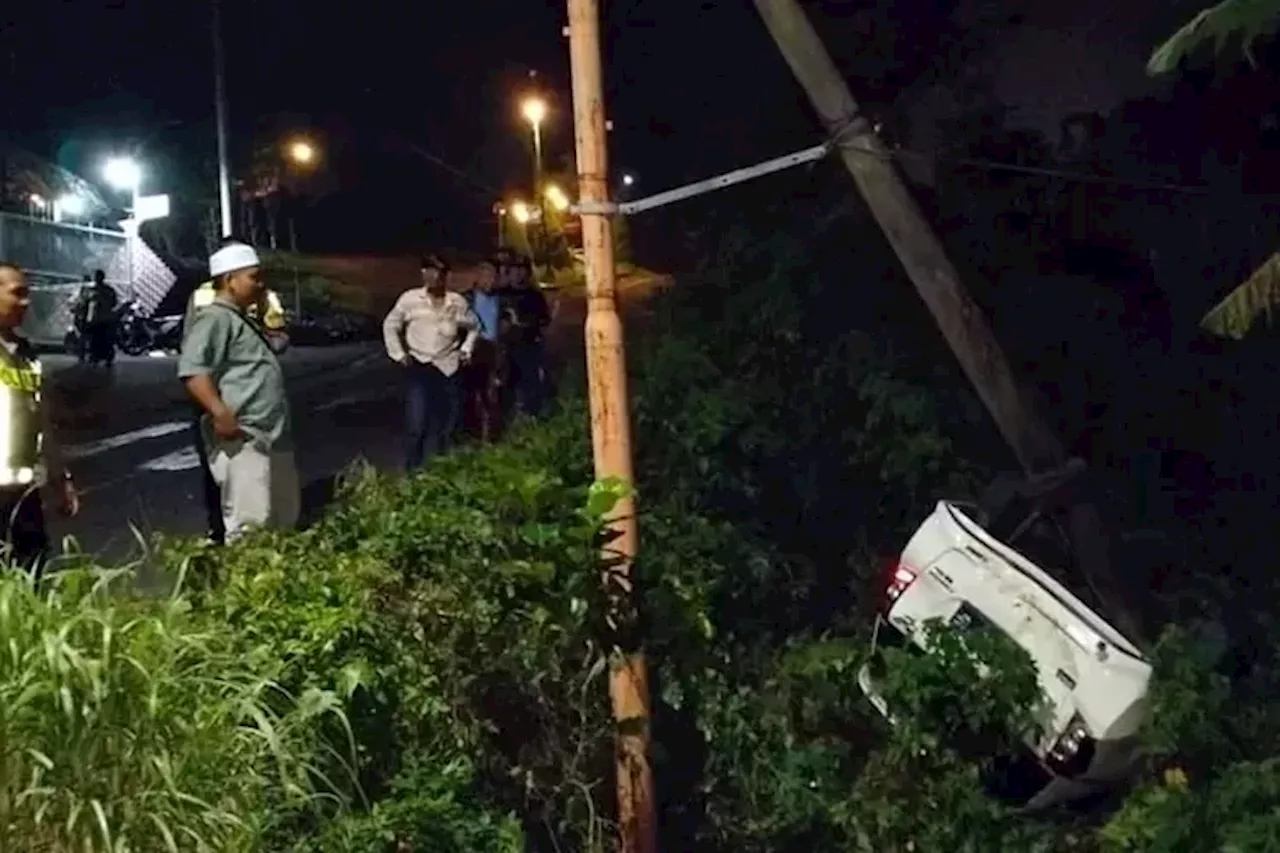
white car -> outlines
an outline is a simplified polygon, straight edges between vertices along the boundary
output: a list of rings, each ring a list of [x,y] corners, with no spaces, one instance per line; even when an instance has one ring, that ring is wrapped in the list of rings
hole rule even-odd
[[[981,626],[1001,631],[1028,652],[1037,667],[1040,686],[1047,701],[1040,713],[1038,731],[1027,734],[1026,745],[1043,772],[1026,806],[1032,809],[1076,799],[1104,790],[1131,774],[1137,757],[1136,735],[1144,716],[1152,664],[1134,644],[1021,551],[1033,552],[1043,562],[1053,551],[1034,541],[1033,525],[1019,525],[1005,544],[982,527],[974,518],[982,513],[943,500],[915,533],[886,580],[886,607],[877,622],[874,645],[896,642],[928,652],[921,625],[934,618],[962,631]],[[881,714],[891,719],[890,710],[877,689],[874,663],[884,663],[873,651],[872,661],[858,672],[858,685]]]

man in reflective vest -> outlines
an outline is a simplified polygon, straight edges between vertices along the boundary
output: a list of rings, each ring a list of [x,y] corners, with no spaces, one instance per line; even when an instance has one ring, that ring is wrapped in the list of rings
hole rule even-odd
[[[201,478],[201,492],[205,506],[207,522],[206,540],[213,544],[223,544],[227,535],[223,519],[221,493],[210,469],[206,445],[202,437],[201,423],[204,413],[199,403],[192,401],[192,420],[190,434],[197,456]],[[245,313],[247,319],[256,320],[261,316],[261,323],[275,352],[282,352],[288,345],[284,308],[275,290],[267,289],[261,302],[248,308]],[[198,313],[213,303],[217,292],[213,280],[208,280],[195,289],[188,301],[183,322],[183,335],[184,339]],[[219,248],[243,243],[235,238],[226,238],[219,244]]]
[[[0,531],[3,535],[4,554],[2,564],[16,566],[38,575],[49,547],[49,543],[40,491],[50,483],[56,484],[60,508],[68,516],[79,512],[79,496],[49,430],[48,406],[42,403],[42,375],[41,366],[31,345],[17,333],[30,305],[30,292],[24,273],[12,264],[0,262]]]

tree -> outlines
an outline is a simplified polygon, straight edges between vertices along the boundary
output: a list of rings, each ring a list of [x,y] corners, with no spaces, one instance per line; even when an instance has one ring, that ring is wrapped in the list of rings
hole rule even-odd
[[[1225,0],[1203,10],[1154,51],[1148,63],[1148,72],[1154,75],[1167,73],[1174,70],[1196,50],[1212,39],[1216,52],[1221,52],[1229,41],[1239,35],[1243,54],[1253,65],[1257,65],[1252,49],[1257,40],[1274,34],[1280,23],[1280,0]]]
[[[1273,35],[1280,26],[1280,0],[1225,0],[1203,10],[1154,51],[1148,63],[1148,72],[1153,75],[1165,74],[1175,70],[1196,50],[1212,39],[1215,52],[1221,53],[1229,41],[1240,36],[1242,52],[1252,65],[1258,65],[1252,49],[1258,40]],[[1280,255],[1273,255],[1247,279],[1210,310],[1201,320],[1202,328],[1216,335],[1237,339],[1242,338],[1261,315],[1269,317],[1274,307],[1280,303]]]

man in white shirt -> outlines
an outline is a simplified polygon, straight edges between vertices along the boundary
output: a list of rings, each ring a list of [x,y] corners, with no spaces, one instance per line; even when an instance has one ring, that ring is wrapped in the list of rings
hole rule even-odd
[[[406,445],[406,468],[411,471],[421,467],[427,459],[446,448],[452,437],[460,411],[459,370],[470,360],[478,335],[479,323],[462,295],[447,291],[448,265],[439,257],[425,258],[421,267],[423,286],[403,293],[385,319],[383,325],[384,344],[389,357],[406,368],[407,380]]]

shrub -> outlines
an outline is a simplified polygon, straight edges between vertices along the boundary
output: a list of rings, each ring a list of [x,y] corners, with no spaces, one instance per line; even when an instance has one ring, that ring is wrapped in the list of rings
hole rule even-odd
[[[606,679],[620,652],[641,648],[650,660],[662,849],[686,851],[869,850],[1257,849],[1274,829],[1274,681],[1263,667],[1244,690],[1231,687],[1175,635],[1165,642],[1149,740],[1153,774],[1099,833],[1086,825],[1035,823],[982,794],[983,776],[1029,727],[1039,690],[1027,656],[992,637],[937,634],[935,654],[895,661],[883,685],[899,724],[889,728],[862,698],[855,681],[870,641],[868,578],[878,552],[894,550],[939,494],[963,496],[978,469],[955,458],[967,422],[969,395],[945,389],[941,371],[910,361],[821,307],[834,286],[816,274],[798,243],[735,244],[699,277],[658,298],[631,367],[641,550],[636,563],[640,632],[617,632],[606,621],[602,519],[622,492],[619,484],[593,482],[585,400],[573,380],[556,416],[517,427],[502,446],[457,451],[404,480],[353,470],[329,514],[309,531],[257,535],[211,555],[170,544],[162,554],[175,572],[197,565],[200,588],[159,603],[111,597],[68,581],[45,599],[6,579],[0,631],[19,639],[4,663],[0,731],[5,771],[0,832],[52,831],[46,850],[97,849],[95,796],[123,850],[165,849],[151,816],[211,837],[214,849],[341,853],[614,849],[613,748]],[[93,782],[69,774],[83,749]],[[71,692],[74,728],[61,715],[64,682]],[[48,658],[49,643],[68,643],[76,655]],[[157,768],[179,768],[174,785]],[[120,779],[119,797],[99,792]]]

